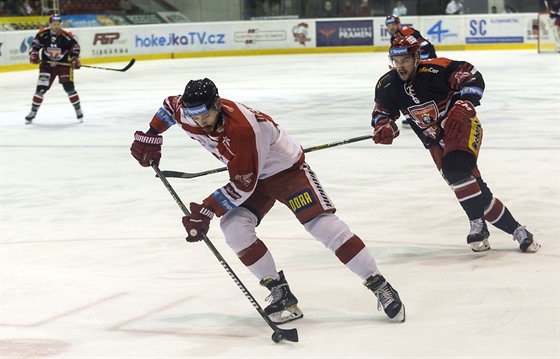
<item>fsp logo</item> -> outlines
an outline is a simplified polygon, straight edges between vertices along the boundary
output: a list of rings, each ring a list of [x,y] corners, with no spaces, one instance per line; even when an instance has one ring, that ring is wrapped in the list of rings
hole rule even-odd
[[[119,39],[120,37],[120,33],[116,32],[113,32],[109,33],[96,33],[94,37],[93,44],[95,46],[98,42],[102,45],[108,45],[113,44],[114,41]]]

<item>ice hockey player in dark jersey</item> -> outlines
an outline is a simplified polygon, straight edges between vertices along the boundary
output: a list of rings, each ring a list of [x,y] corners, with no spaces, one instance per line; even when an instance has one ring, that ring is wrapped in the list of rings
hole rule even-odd
[[[420,59],[424,60],[430,58],[435,58],[437,57],[435,49],[432,43],[431,43],[422,36],[420,32],[409,26],[402,26],[399,17],[393,15],[389,15],[386,19],[385,24],[388,31],[391,35],[390,42],[392,43],[398,37],[405,36],[413,36],[417,41],[420,45]]]
[[[470,221],[470,232],[467,237],[467,242],[475,252],[490,250],[488,222],[512,236],[522,252],[536,252],[540,246],[526,228],[518,223],[504,204],[494,196],[482,178],[477,165],[477,160],[483,136],[483,131],[475,109],[480,103],[485,86],[482,74],[471,64],[464,61],[455,61],[445,58],[438,58],[421,61],[419,57],[419,44],[413,36],[396,38],[390,48],[389,55],[393,68],[379,79],[375,89],[375,106],[372,113],[373,139],[375,143],[390,145],[400,133],[394,121],[399,118],[399,111],[403,114],[422,143],[429,151],[438,169],[451,188]]]
[[[25,118],[27,124],[31,124],[36,115],[43,101],[45,93],[49,90],[57,76],[65,91],[68,95],[69,101],[74,107],[77,119],[82,122],[83,115],[78,94],[75,88],[73,71],[79,69],[81,65],[79,60],[80,50],[80,46],[72,34],[62,29],[62,20],[59,14],[52,14],[49,19],[49,26],[41,29],[35,36],[29,55],[30,64],[39,64],[39,75],[36,90],[32,100],[31,110]]]
[[[256,227],[277,201],[288,207],[307,232],[330,249],[343,264],[364,281],[364,285],[378,297],[378,308],[383,308],[388,317],[397,322],[405,322],[405,309],[397,292],[380,273],[372,255],[360,238],[351,231],[347,224],[333,213],[337,210],[306,161],[301,145],[289,135],[268,115],[239,103],[220,97],[216,86],[209,78],[189,81],[182,96],[171,96],[165,99],[162,106],[153,117],[148,132],[136,131],[131,149],[132,156],[143,166],[149,166],[152,161],[158,164],[161,157],[162,133],[174,124],[179,124],[189,137],[195,140],[227,166],[229,181],[199,203],[190,203],[190,216],[183,217],[183,223],[188,235],[187,242],[199,242],[207,232],[214,216],[221,217],[220,226],[226,242],[240,260],[270,293],[270,303],[264,311],[274,323],[282,323],[301,318],[303,315],[282,271],[278,271],[271,253],[263,241],[257,237]]]

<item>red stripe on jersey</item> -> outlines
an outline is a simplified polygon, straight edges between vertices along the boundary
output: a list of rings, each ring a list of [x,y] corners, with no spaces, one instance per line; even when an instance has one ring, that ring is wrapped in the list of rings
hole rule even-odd
[[[238,257],[245,266],[251,266],[259,260],[266,254],[268,250],[265,244],[258,238],[254,243],[247,248],[238,253]]]
[[[363,242],[358,236],[354,235],[348,240],[339,247],[335,252],[335,254],[338,258],[343,264],[347,264],[351,260],[364,248],[365,248],[365,244]]]

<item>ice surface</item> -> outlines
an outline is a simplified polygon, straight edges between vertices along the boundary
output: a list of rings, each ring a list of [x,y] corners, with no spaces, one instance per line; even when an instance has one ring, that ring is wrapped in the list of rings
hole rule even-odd
[[[392,323],[376,307],[376,300],[356,276],[339,263],[336,257],[306,233],[287,209],[277,204],[258,228],[259,237],[267,244],[300,302],[305,318],[284,326],[298,329],[301,342],[274,344],[272,332],[203,243],[186,244],[179,208],[150,168],[141,168],[128,153],[134,130],[144,130],[166,96],[180,94],[189,79],[209,77],[217,83],[222,97],[233,99],[272,115],[278,123],[307,147],[372,133],[369,124],[375,82],[387,69],[387,56],[382,53],[336,54],[203,58],[138,62],[125,73],[83,68],[76,72],[76,85],[86,117],[80,125],[63,89],[57,82],[47,94],[33,125],[24,125],[36,82],[37,70],[1,74],[0,168],[1,172],[1,358],[556,358],[560,357],[559,331],[560,149],[560,63],[557,55],[539,55],[534,51],[437,52],[441,56],[471,61],[485,76],[486,92],[478,112],[486,133],[478,166],[491,189],[543,246],[537,254],[521,254],[511,236],[491,227],[491,252],[474,254],[465,242],[469,221],[436,170],[429,155],[409,128],[404,130],[392,146],[381,146],[365,141],[307,154],[307,159],[338,208],[338,213],[365,242],[373,253],[383,274],[400,293],[409,314],[404,324]],[[176,126],[165,134],[161,169],[195,172],[223,166]],[[199,201],[227,181],[225,172],[194,179],[170,179],[184,202]],[[208,236],[262,306],[267,294],[224,243],[217,221],[213,222]],[[125,62],[102,66],[124,67]]]

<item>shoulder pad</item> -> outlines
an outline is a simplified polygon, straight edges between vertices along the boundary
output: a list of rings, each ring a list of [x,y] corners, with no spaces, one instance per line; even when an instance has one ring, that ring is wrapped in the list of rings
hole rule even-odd
[[[391,70],[382,76],[378,81],[376,85],[376,89],[378,89],[382,87],[385,88],[389,86],[394,82],[396,74],[397,74],[395,70],[391,68]]]
[[[428,65],[442,67],[444,68],[448,66],[453,60],[452,60],[445,58],[440,57],[436,58],[432,58],[420,61],[420,65]]]
[[[401,33],[406,36],[411,35],[413,34],[415,30],[412,28],[407,26],[403,26],[401,29]]]

